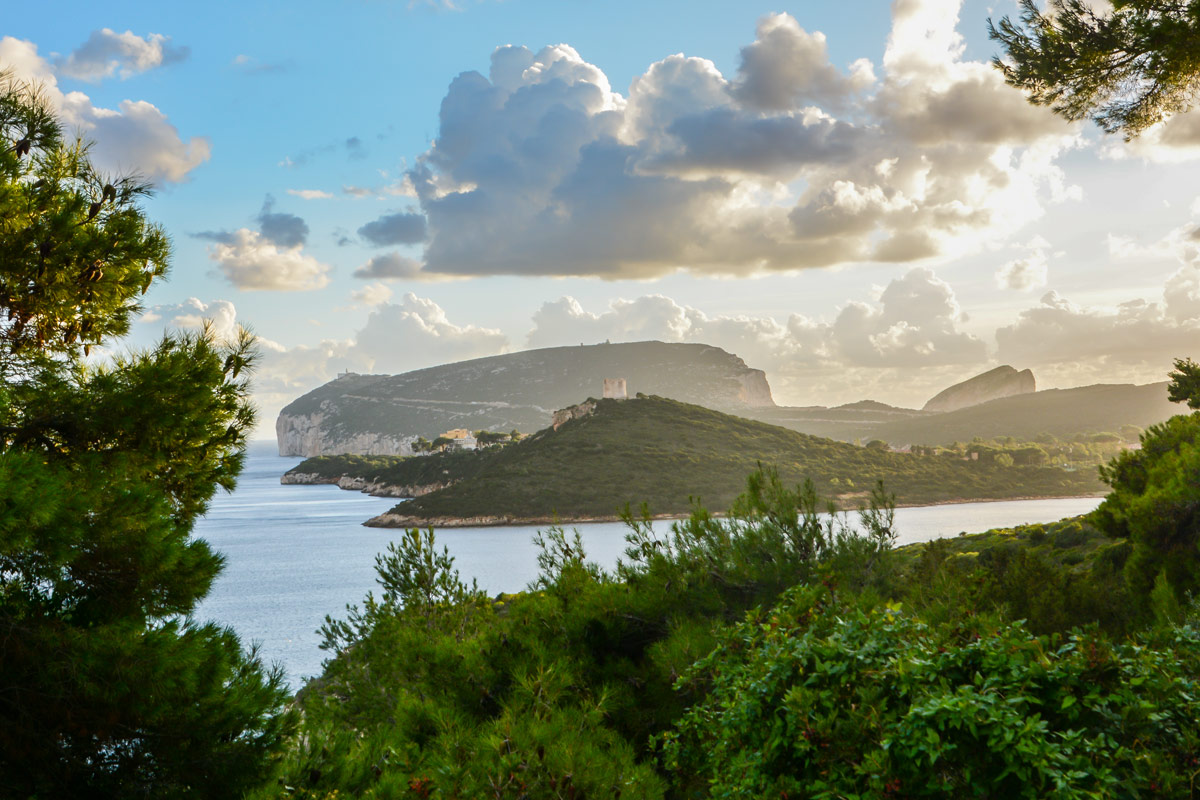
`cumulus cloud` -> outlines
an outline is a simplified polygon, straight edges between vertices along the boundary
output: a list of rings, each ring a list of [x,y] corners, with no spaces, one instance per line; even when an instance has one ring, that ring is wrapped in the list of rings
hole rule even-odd
[[[59,89],[53,68],[37,51],[37,47],[31,42],[6,36],[0,39],[0,66],[13,69],[19,79],[39,82],[67,128],[77,130],[94,141],[92,156],[94,163],[102,169],[118,173],[136,172],[152,182],[182,182],[188,179],[190,172],[210,158],[211,145],[208,137],[181,138],[177,129],[157,107],[146,101],[124,100],[114,109],[98,107],[82,92],[63,92]]]
[[[222,234],[209,248],[209,255],[226,279],[240,290],[302,291],[322,288],[329,283],[328,266],[304,253],[300,245],[290,247],[277,244],[268,236],[242,227],[232,233]]]
[[[426,239],[426,219],[421,213],[398,212],[384,215],[358,228],[358,234],[370,244],[377,247],[408,244],[418,244]]]
[[[200,330],[207,323],[218,340],[227,342],[236,340],[239,328],[236,309],[231,301],[220,299],[206,303],[195,297],[191,297],[178,304],[161,304],[150,307],[139,319],[142,324],[158,324],[165,328],[191,330]]]
[[[773,111],[785,111],[811,103],[835,107],[841,106],[850,94],[874,84],[875,78],[872,65],[865,59],[855,63],[850,74],[846,76],[829,62],[825,35],[805,31],[791,15],[778,13],[763,18],[757,25],[757,41],[741,50],[741,63],[733,88],[733,95],[747,107]]]
[[[263,359],[255,375],[256,399],[262,409],[262,419],[271,425],[281,407],[299,395],[335,377],[339,372],[347,370],[363,373],[398,373],[451,362],[506,352],[510,347],[508,338],[498,330],[453,322],[435,301],[408,293],[396,303],[375,303],[365,323],[351,338],[325,340],[314,346],[287,347],[261,339]]]
[[[1155,260],[1174,259],[1180,266],[1165,280],[1160,300],[1132,299],[1115,307],[1079,306],[1054,291],[1046,293],[1035,307],[1022,311],[1015,322],[996,331],[999,358],[1033,363],[1063,375],[1064,385],[1081,383],[1086,375],[1102,382],[1118,375],[1137,380],[1162,380],[1174,357],[1195,355],[1200,335],[1200,228],[1194,220],[1172,229],[1164,236],[1146,245],[1124,237],[1109,237],[1109,249],[1111,257],[1141,265]]]
[[[417,260],[400,254],[396,252],[392,252],[373,257],[365,264],[354,271],[353,276],[362,279],[372,279],[393,280],[408,279],[413,280],[422,278],[421,265]]]
[[[285,248],[294,248],[302,246],[306,243],[309,230],[307,223],[300,217],[289,213],[274,211],[275,199],[268,194],[257,218],[262,236],[273,243]]]
[[[86,42],[65,57],[55,60],[58,73],[67,77],[95,83],[117,74],[123,80],[140,73],[159,67],[185,60],[191,54],[188,47],[174,45],[169,37],[153,33],[143,38],[128,30],[122,34],[106,28],[92,32]]]
[[[381,305],[372,311],[363,329],[357,335],[350,355],[369,364],[372,371],[396,372],[499,353],[509,348],[508,338],[498,330],[480,327],[472,324],[460,325],[450,321],[442,308],[432,300],[407,292],[398,303]]]
[[[769,317],[710,315],[661,295],[616,300],[603,312],[588,312],[572,296],[545,303],[534,316],[527,342],[532,348],[583,342],[657,340],[679,342],[700,342],[715,345],[741,356],[750,365],[765,370],[785,401],[816,396],[823,401],[864,391],[864,386],[896,384],[886,396],[896,402],[905,381],[914,388],[904,399],[923,398],[948,370],[983,364],[989,357],[984,342],[959,328],[966,320],[950,286],[926,269],[916,268],[889,283],[875,303],[851,302],[839,310],[831,322],[794,314],[782,321]]]
[[[1167,278],[1163,291],[1162,308],[1166,317],[1179,323],[1185,323],[1200,318],[1200,220],[1200,198],[1192,207],[1193,219],[1173,229],[1157,240],[1144,244],[1130,238],[1110,235],[1108,241],[1110,255],[1114,258],[1142,264],[1156,260],[1173,260],[1180,264],[1179,268]]]
[[[956,30],[959,0],[899,0],[880,75],[867,59],[842,68],[830,63],[825,39],[784,13],[764,17],[733,78],[726,78],[711,61],[677,55],[658,61],[634,79],[626,96],[614,91],[606,75],[567,44],[540,49],[506,46],[494,51],[488,76],[469,71],[454,79],[442,103],[437,140],[407,173],[429,226],[424,258],[426,271],[460,274],[542,274],[645,278],[683,269],[712,274],[748,274],[863,261],[906,262],[970,251],[1002,238],[1041,215],[1044,204],[1077,197],[1054,160],[1079,140],[1073,129],[1044,108],[1033,107],[988,64],[964,60],[964,42]]]
[[[371,307],[379,305],[391,299],[393,293],[391,289],[382,283],[372,283],[352,292],[351,297],[356,307]]]
[[[998,269],[995,275],[997,285],[1002,288],[1024,291],[1045,286],[1047,281],[1048,267],[1048,253],[1049,243],[1041,237],[1037,237],[1028,244],[1026,255],[1007,262]]]
[[[1079,306],[1052,291],[1043,296],[1038,306],[1022,311],[1015,322],[996,331],[999,359],[1040,367],[1063,376],[1068,385],[1080,382],[1083,376],[1091,375],[1096,380],[1111,382],[1114,375],[1141,380],[1162,380],[1173,357],[1194,353],[1200,332],[1200,319],[1176,317],[1161,303],[1135,299],[1113,308]]]
[[[268,194],[255,218],[260,228],[256,231],[246,228],[201,232],[193,236],[212,242],[207,253],[228,281],[242,290],[308,291],[328,286],[330,267],[304,252],[309,232],[308,224],[298,215],[275,210],[275,199]]]

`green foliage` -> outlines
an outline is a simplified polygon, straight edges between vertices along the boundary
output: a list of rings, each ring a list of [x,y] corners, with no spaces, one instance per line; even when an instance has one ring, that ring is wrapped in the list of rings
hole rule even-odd
[[[1128,140],[1172,114],[1189,111],[1200,88],[1200,4],[1194,0],[1116,0],[1110,9],[1100,10],[1085,0],[1052,0],[1044,13],[1033,0],[1021,0],[1020,22],[1005,17],[995,27],[989,22],[989,34],[1004,47],[1006,58],[993,59],[1009,84],[1026,90],[1032,103],[1049,106],[1069,120],[1092,119],[1108,133],[1123,132]]]
[[[85,142],[64,144],[60,125],[41,90],[18,81],[8,72],[0,71],[0,265],[0,303],[6,323],[0,327],[0,368],[10,375],[49,353],[65,353],[81,346],[85,349],[128,331],[130,317],[139,311],[137,300],[153,281],[166,273],[169,242],[162,229],[148,222],[136,204],[150,189],[135,179],[105,177],[92,167]]]
[[[1140,449],[1127,451],[1102,470],[1102,476],[1113,490],[1094,514],[1095,524],[1111,536],[1128,539],[1133,549],[1125,570],[1131,596],[1144,600],[1149,596],[1158,575],[1165,570],[1168,583],[1173,587],[1179,600],[1200,588],[1200,511],[1195,500],[1200,494],[1200,414],[1173,417],[1165,423],[1150,427],[1143,436]]]
[[[879,490],[859,523],[867,533],[856,535],[845,518],[826,518],[811,485],[787,488],[773,472],[754,474],[729,519],[716,519],[700,508],[660,539],[643,519],[629,515],[627,560],[611,575],[587,561],[580,539],[554,527],[539,535],[541,576],[527,593],[488,600],[461,584],[445,551],[437,555],[432,537],[411,531],[377,564],[385,594],[349,611],[347,621],[326,621],[326,645],[334,655],[322,677],[302,691],[304,728],[276,792],[297,797],[326,797],[335,791],[362,797],[663,797],[667,787],[656,768],[648,737],[665,732],[695,696],[672,690],[676,679],[715,644],[715,627],[737,620],[751,606],[771,603],[793,582],[823,576],[867,589],[883,582],[891,539],[891,498]]]
[[[905,546],[897,551],[893,595],[930,622],[960,619],[964,614],[997,613],[1008,619],[1022,619],[1034,633],[1063,633],[1075,627],[1096,624],[1112,635],[1122,635],[1136,627],[1140,611],[1126,592],[1122,571],[1129,552],[1125,543],[1112,541],[1082,517],[1044,525],[1032,525]]]
[[[1066,638],[1033,636],[1020,625],[979,620],[930,626],[896,607],[864,607],[821,586],[793,588],[772,610],[752,612],[682,679],[681,686],[708,686],[708,695],[684,714],[673,732],[663,737],[664,762],[677,783],[714,797],[1058,797],[1177,797],[1189,794],[1199,755],[1197,668],[1200,664],[1200,629],[1192,625],[1172,629],[1153,648],[1138,644],[1115,645],[1098,633],[1076,633]]]
[[[647,503],[655,514],[687,514],[691,497],[715,508],[729,507],[749,474],[761,463],[774,468],[785,483],[798,484],[811,474],[816,492],[835,497],[842,506],[855,507],[867,497],[865,489],[882,480],[909,504],[954,500],[1087,494],[1103,488],[1092,469],[1071,472],[1043,466],[1004,466],[994,463],[929,458],[827,440],[659,397],[623,401],[599,400],[594,413],[529,437],[516,444],[443,465],[439,480],[455,484],[407,502],[392,512],[421,522],[443,518],[495,517],[538,521],[615,516],[623,506]],[[397,473],[413,468],[434,472],[436,461],[426,465],[407,462],[396,467]],[[315,463],[311,459],[296,470],[311,471]],[[371,467],[372,476],[384,472]]]
[[[137,202],[148,190],[133,179],[106,179],[90,167],[85,144],[63,145],[58,123],[37,90],[0,75],[0,421],[0,672],[0,785],[10,797],[228,797],[267,778],[289,727],[282,676],[243,651],[234,632],[187,618],[221,567],[221,557],[189,534],[217,488],[231,489],[242,464],[245,439],[254,417],[245,374],[255,355],[251,336],[223,345],[209,334],[168,336],[151,351],[118,356],[99,366],[84,361],[88,349],[126,331],[141,292],[167,269],[166,234],[146,220]]]
[[[370,456],[347,454],[307,458],[287,473],[314,475],[333,482],[342,477],[360,478],[371,483],[400,487],[418,487],[452,483],[477,474],[487,465],[491,452],[487,451],[449,449],[442,452],[432,452],[428,455],[417,457],[391,456]],[[433,444],[427,442],[426,451],[433,451]]]
[[[1189,359],[1176,359],[1174,363],[1175,371],[1169,373],[1170,382],[1168,386],[1168,399],[1173,402],[1184,403],[1190,408],[1194,410],[1200,409],[1200,365]]]

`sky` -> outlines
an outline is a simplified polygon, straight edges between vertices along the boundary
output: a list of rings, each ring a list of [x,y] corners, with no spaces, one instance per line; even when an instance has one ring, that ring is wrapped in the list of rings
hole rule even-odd
[[[533,347],[651,339],[716,344],[766,372],[780,404],[831,405],[867,398],[916,407],[944,387],[1002,363],[1034,370],[1040,388],[1163,380],[1174,358],[1200,353],[1200,113],[1179,115],[1129,143],[1030,105],[991,68],[987,21],[1017,12],[1010,0],[841,0],[837,3],[688,0],[378,0],[210,3],[82,3],[8,8],[0,34],[0,66],[43,85],[68,127],[93,141],[93,159],[114,174],[138,172],[158,187],[145,209],[173,237],[172,275],[146,294],[146,311],[122,348],[146,347],[169,329],[196,327],[209,318],[221,336],[246,325],[259,336],[263,354],[255,382],[265,436],[282,405],[344,371],[390,373]]]

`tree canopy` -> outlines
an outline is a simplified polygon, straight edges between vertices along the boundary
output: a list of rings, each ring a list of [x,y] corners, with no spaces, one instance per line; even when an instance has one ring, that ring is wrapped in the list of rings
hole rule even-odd
[[[233,488],[254,414],[246,376],[254,358],[253,338],[244,331],[235,342],[220,342],[212,331],[167,335],[149,352],[117,354],[114,341],[140,311],[139,297],[168,270],[169,239],[138,205],[150,188],[135,177],[104,176],[91,165],[86,142],[66,142],[53,108],[39,89],[0,72],[0,638],[0,785],[10,797],[229,797],[271,776],[270,762],[290,725],[281,675],[245,652],[233,631],[188,617],[221,568],[222,558],[190,532],[218,488]],[[109,351],[103,360],[86,358],[98,344]]]
[[[1170,115],[1190,110],[1200,89],[1200,0],[1114,0],[1110,9],[1099,10],[1092,0],[1051,0],[1043,13],[1033,0],[1021,0],[1019,20],[1004,17],[995,25],[989,20],[989,34],[1004,47],[1005,55],[993,60],[1009,84],[1026,90],[1032,103],[1048,106],[1071,121],[1090,118],[1108,133],[1123,133],[1128,140]]]

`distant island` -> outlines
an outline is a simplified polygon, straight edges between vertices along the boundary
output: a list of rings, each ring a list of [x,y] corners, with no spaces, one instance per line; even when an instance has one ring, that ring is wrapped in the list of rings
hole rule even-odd
[[[1051,466],[1011,464],[1011,459],[892,452],[880,443],[865,447],[802,434],[788,429],[660,397],[646,396],[631,400],[593,399],[568,409],[557,428],[550,427],[507,447],[477,451],[453,451],[415,458],[340,456],[307,459],[283,477],[284,483],[330,483],[383,495],[412,498],[366,524],[387,527],[440,527],[612,520],[627,503],[636,509],[644,502],[654,515],[675,516],[689,512],[693,498],[713,509],[724,509],[744,487],[745,478],[760,465],[776,468],[785,482],[796,483],[811,477],[818,492],[848,509],[859,505],[878,479],[905,505],[1100,494],[1104,489],[1094,469],[1070,471]]]
[[[338,455],[412,455],[420,451],[421,439],[432,440],[448,430],[531,433],[546,426],[552,412],[599,393],[605,378],[621,382],[630,396],[640,393],[661,396],[819,436],[848,442],[881,440],[894,447],[935,445],[1008,436],[1030,441],[1043,434],[1063,438],[1119,431],[1124,426],[1148,427],[1174,414],[1162,383],[1148,385],[1110,384],[1038,391],[1033,372],[1002,365],[948,387],[930,387],[930,398],[921,409],[899,407],[868,398],[834,407],[777,405],[765,374],[736,355],[711,345],[649,341],[537,349],[437,366],[397,375],[364,375],[346,373],[294,400],[278,416],[276,430],[280,454],[306,457]]]
[[[300,397],[283,408],[275,424],[280,455],[411,455],[417,437],[433,438],[448,429],[534,432],[548,425],[551,413],[601,391],[603,378],[622,379],[629,394],[656,394],[740,414],[752,408],[773,408],[775,404],[764,371],[749,367],[741,358],[711,345],[650,341],[536,349],[437,366],[396,375],[361,375],[348,372]]]

